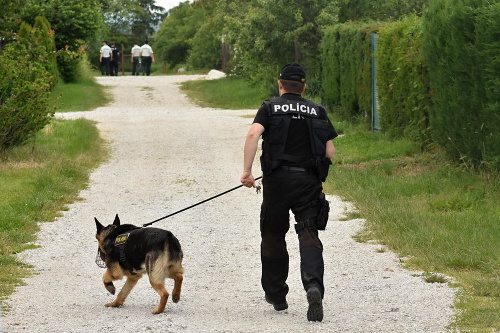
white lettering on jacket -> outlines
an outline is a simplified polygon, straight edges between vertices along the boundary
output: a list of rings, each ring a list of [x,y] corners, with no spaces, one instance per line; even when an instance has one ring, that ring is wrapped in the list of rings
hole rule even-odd
[[[289,104],[274,104],[273,107],[273,113],[289,113],[287,112],[296,113],[300,113],[307,114],[315,116],[318,116],[317,109],[304,104],[298,103],[295,104],[291,103]]]

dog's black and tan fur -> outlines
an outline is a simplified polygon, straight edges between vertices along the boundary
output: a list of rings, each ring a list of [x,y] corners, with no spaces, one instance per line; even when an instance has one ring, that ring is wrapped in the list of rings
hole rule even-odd
[[[113,281],[122,279],[126,275],[127,280],[114,301],[105,305],[109,307],[117,307],[121,306],[139,279],[147,272],[150,284],[160,296],[159,306],[151,313],[156,314],[162,313],[165,309],[169,294],[165,288],[165,279],[170,278],[174,280],[174,286],[172,294],[172,298],[175,303],[179,301],[180,297],[184,270],[182,266],[183,255],[179,241],[170,231],[156,228],[142,228],[129,224],[120,225],[120,220],[117,214],[114,223],[105,227],[95,218],[97,230],[96,236],[102,258],[106,264],[107,269],[103,276],[103,281],[106,289],[114,295],[116,290]],[[119,235],[128,234],[122,249],[115,245],[115,241]]]

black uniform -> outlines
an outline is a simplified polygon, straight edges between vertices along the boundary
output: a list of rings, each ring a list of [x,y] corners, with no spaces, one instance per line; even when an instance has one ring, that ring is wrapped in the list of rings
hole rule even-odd
[[[288,276],[289,260],[285,236],[290,227],[289,214],[290,209],[295,217],[301,257],[301,276],[303,285],[306,291],[313,286],[318,287],[323,298],[324,292],[323,278],[324,266],[322,253],[323,247],[318,235],[318,230],[315,220],[319,213],[319,198],[322,193],[322,182],[326,176],[317,163],[327,163],[326,170],[331,162],[325,158],[325,150],[326,142],[338,136],[323,107],[296,94],[285,94],[280,97],[266,101],[259,110],[254,121],[264,127],[261,163],[263,174],[263,202],[261,208],[260,226],[261,236],[262,285],[267,297],[272,301],[279,304],[285,302],[288,289],[286,282]]]
[[[116,48],[114,44],[113,43],[111,47],[112,53],[112,59],[110,62],[110,75],[112,76],[116,76],[118,75],[119,67],[119,52],[117,46]]]

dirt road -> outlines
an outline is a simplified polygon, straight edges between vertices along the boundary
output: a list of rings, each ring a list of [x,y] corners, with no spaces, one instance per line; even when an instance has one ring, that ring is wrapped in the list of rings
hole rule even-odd
[[[329,228],[320,234],[324,245],[325,276],[324,322],[312,324],[306,320],[307,300],[300,281],[299,260],[296,236],[292,227],[287,236],[290,255],[288,310],[277,313],[266,301],[260,286],[259,225],[259,210],[262,197],[253,190],[242,188],[155,224],[171,231],[179,238],[185,254],[184,265],[186,271],[181,299],[177,304],[169,302],[165,314],[151,315],[159,299],[146,279],[141,279],[122,308],[107,308],[103,305],[113,299],[102,284],[101,277],[104,271],[94,263],[97,249],[93,217],[108,225],[117,212],[123,223],[143,224],[210,197],[238,185],[242,166],[242,149],[247,129],[256,110],[220,110],[197,107],[178,91],[177,81],[200,78],[199,76],[127,77],[98,77],[100,84],[109,85],[115,101],[108,106],[89,112],[67,113],[59,116],[65,118],[83,117],[95,120],[111,148],[111,158],[92,173],[90,186],[80,194],[83,200],[75,203],[55,222],[43,223],[38,242],[40,248],[24,252],[20,257],[34,266],[35,273],[7,302],[10,307],[0,320],[0,332],[37,332],[78,332],[326,332],[443,332],[452,319],[454,290],[442,284],[427,284],[417,273],[400,268],[398,257],[389,252],[379,253],[380,246],[356,243],[351,237],[362,227],[362,220],[338,221],[349,205],[332,195]],[[170,291],[173,282],[167,281]]]

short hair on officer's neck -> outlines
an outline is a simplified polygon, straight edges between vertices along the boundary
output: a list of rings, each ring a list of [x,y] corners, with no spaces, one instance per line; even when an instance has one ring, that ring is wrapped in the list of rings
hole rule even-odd
[[[297,81],[289,80],[280,80],[284,89],[288,92],[296,94],[302,94],[303,92],[305,83]]]

